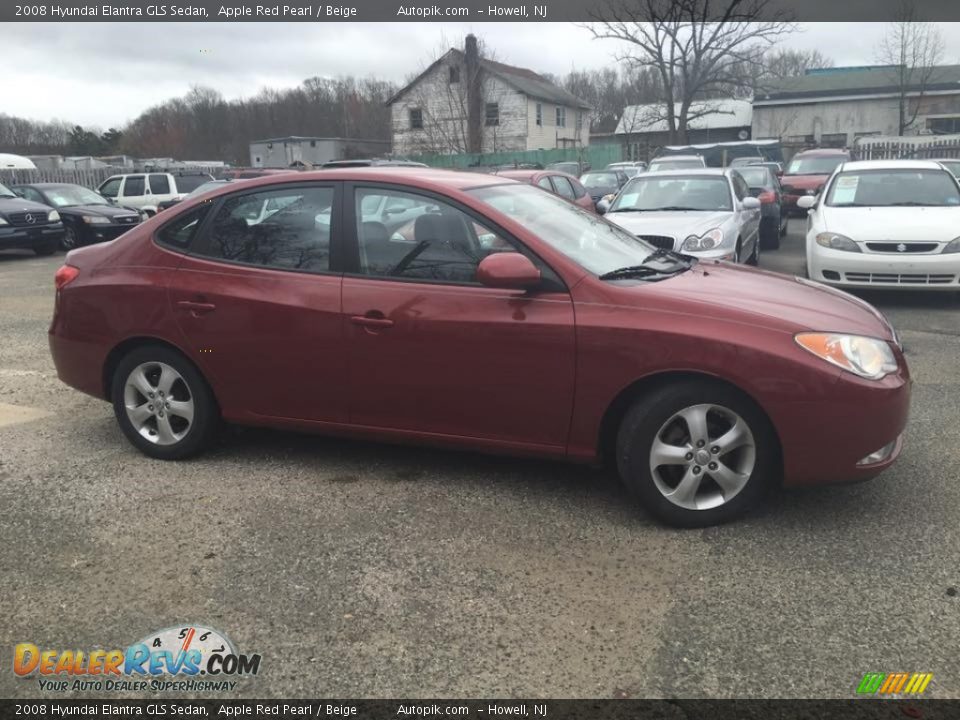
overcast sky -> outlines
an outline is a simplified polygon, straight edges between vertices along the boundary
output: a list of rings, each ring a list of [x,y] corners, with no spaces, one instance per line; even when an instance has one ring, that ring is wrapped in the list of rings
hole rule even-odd
[[[291,87],[310,76],[371,75],[399,82],[437,56],[439,49],[456,45],[468,31],[480,35],[499,61],[561,76],[571,70],[609,66],[617,47],[611,40],[593,40],[587,30],[572,24],[540,23],[84,23],[8,24],[3,34],[4,88],[1,112],[41,120],[62,119],[87,125],[120,127],[150,106],[186,92],[193,83],[213,87],[229,98],[252,96],[262,87]],[[874,63],[875,47],[886,26],[881,23],[807,23],[782,45],[820,50],[842,66]],[[960,23],[939,23],[945,38],[947,64],[959,62]]]

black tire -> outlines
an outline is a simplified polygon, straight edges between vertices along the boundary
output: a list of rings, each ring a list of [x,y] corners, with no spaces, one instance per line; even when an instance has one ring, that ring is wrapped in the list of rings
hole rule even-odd
[[[780,248],[780,229],[778,225],[768,219],[767,222],[761,221],[760,234],[760,244],[763,249],[768,249],[775,250]]]
[[[58,246],[56,242],[48,241],[33,248],[34,253],[38,256],[49,256],[57,252]]]
[[[689,528],[710,526],[730,521],[744,514],[762,498],[766,491],[779,480],[779,454],[777,438],[767,417],[750,399],[731,387],[710,381],[693,380],[672,384],[652,392],[636,400],[622,420],[616,442],[617,468],[622,481],[645,508],[661,521],[672,526]],[[752,471],[741,489],[717,506],[706,509],[688,509],[673,502],[660,490],[651,470],[651,451],[654,441],[665,425],[681,410],[704,404],[718,406],[733,412],[744,421],[752,434],[754,447]],[[721,488],[710,476],[706,466],[702,466],[699,491],[712,492]],[[724,455],[721,461],[728,462],[729,455]],[[665,466],[657,466],[658,474]]]
[[[179,460],[198,454],[210,443],[219,423],[219,409],[208,384],[191,362],[178,352],[162,345],[144,345],[134,349],[119,361],[111,379],[111,396],[117,421],[129,441],[145,455],[162,460]],[[132,372],[140,366],[149,363],[162,363],[171,367],[180,375],[184,385],[177,385],[177,391],[182,393],[184,387],[193,402],[193,418],[183,437],[175,442],[165,445],[158,444],[144,437],[134,426],[127,412],[125,396],[126,383]]]
[[[759,229],[758,234],[754,242],[753,249],[750,256],[745,262],[745,264],[755,267],[759,265],[759,260],[761,244]]]
[[[81,247],[80,233],[70,225],[65,225],[64,230],[64,235],[61,241],[61,248],[66,251]]]
[[[784,216],[781,220],[781,224],[779,230],[779,237],[784,237],[787,235],[789,222],[789,216]]]

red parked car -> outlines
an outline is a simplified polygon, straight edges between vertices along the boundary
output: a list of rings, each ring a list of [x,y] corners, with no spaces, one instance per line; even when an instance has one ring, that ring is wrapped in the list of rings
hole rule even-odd
[[[111,242],[71,251],[56,275],[55,310],[48,338],[58,374],[65,383],[112,403],[121,430],[139,450],[152,457],[178,460],[207,446],[217,421],[556,458],[590,464],[611,458],[627,486],[660,518],[675,525],[698,526],[724,521],[741,513],[774,484],[806,485],[872,478],[899,455],[909,404],[909,372],[894,331],[881,314],[857,298],[799,279],[661,250],[551,194],[500,176],[427,169],[362,168],[269,177],[233,184],[181,204]],[[386,222],[394,215],[415,220],[412,239],[391,232]]]
[[[564,198],[584,209],[596,213],[595,204],[590,195],[577,178],[562,172],[547,170],[537,170],[518,169],[512,170],[499,171],[497,175],[540,187]]]
[[[817,195],[838,165],[851,159],[849,150],[824,148],[802,151],[793,156],[780,179],[783,192],[783,208],[786,213],[793,215],[806,215],[806,212],[798,209],[796,204],[799,197],[806,195]]]

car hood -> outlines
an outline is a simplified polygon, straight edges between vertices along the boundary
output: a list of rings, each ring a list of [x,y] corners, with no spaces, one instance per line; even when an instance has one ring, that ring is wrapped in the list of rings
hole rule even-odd
[[[847,236],[856,241],[928,241],[947,242],[960,236],[960,206],[932,207],[882,207],[846,208],[823,206],[822,210],[824,223],[827,231]]]
[[[650,307],[650,294],[646,291],[655,287],[657,297],[667,302],[674,311],[682,307],[684,312],[725,321],[735,319],[740,322],[763,326],[790,333],[816,331],[855,334],[895,341],[893,329],[881,313],[864,301],[845,292],[801,278],[720,262],[705,261],[699,263],[691,270],[653,285],[640,282],[622,284],[625,295],[642,307]]]
[[[138,215],[137,211],[120,206],[108,205],[82,205],[78,206],[63,207],[58,210],[63,215],[79,215],[102,216],[112,219],[119,216],[128,217],[132,215]]]
[[[659,211],[655,212],[612,212],[605,215],[606,219],[635,235],[662,235],[671,236],[677,239],[684,239],[691,235],[699,235],[726,222],[731,217],[731,211]]]
[[[26,212],[33,211],[47,213],[54,209],[46,205],[17,197],[15,198],[0,197],[0,213],[7,213]]]
[[[814,189],[818,188],[824,184],[830,175],[820,174],[818,175],[784,175],[780,178],[782,186],[787,187],[792,187],[800,189]]]

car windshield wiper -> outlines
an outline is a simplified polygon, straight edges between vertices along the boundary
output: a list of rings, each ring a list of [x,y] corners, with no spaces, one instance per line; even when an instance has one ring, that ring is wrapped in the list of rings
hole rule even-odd
[[[645,265],[652,260],[665,259],[671,260],[687,268],[692,265],[693,259],[675,251],[664,248],[659,248],[642,260]]]
[[[662,206],[664,207],[649,208],[646,210],[651,211],[708,211],[704,208],[689,207],[685,206]]]
[[[881,206],[885,207],[906,206],[918,206],[931,207],[940,206],[939,204],[922,202],[916,201],[899,201],[901,202],[888,203]]]
[[[600,275],[598,279],[605,280],[610,280],[634,278],[667,277],[688,269],[690,266],[684,265],[679,268],[671,270],[667,269],[658,269],[645,265],[637,265],[620,268]]]
[[[618,208],[614,209],[607,210],[607,213],[626,212],[643,212],[646,210],[639,208]]]

